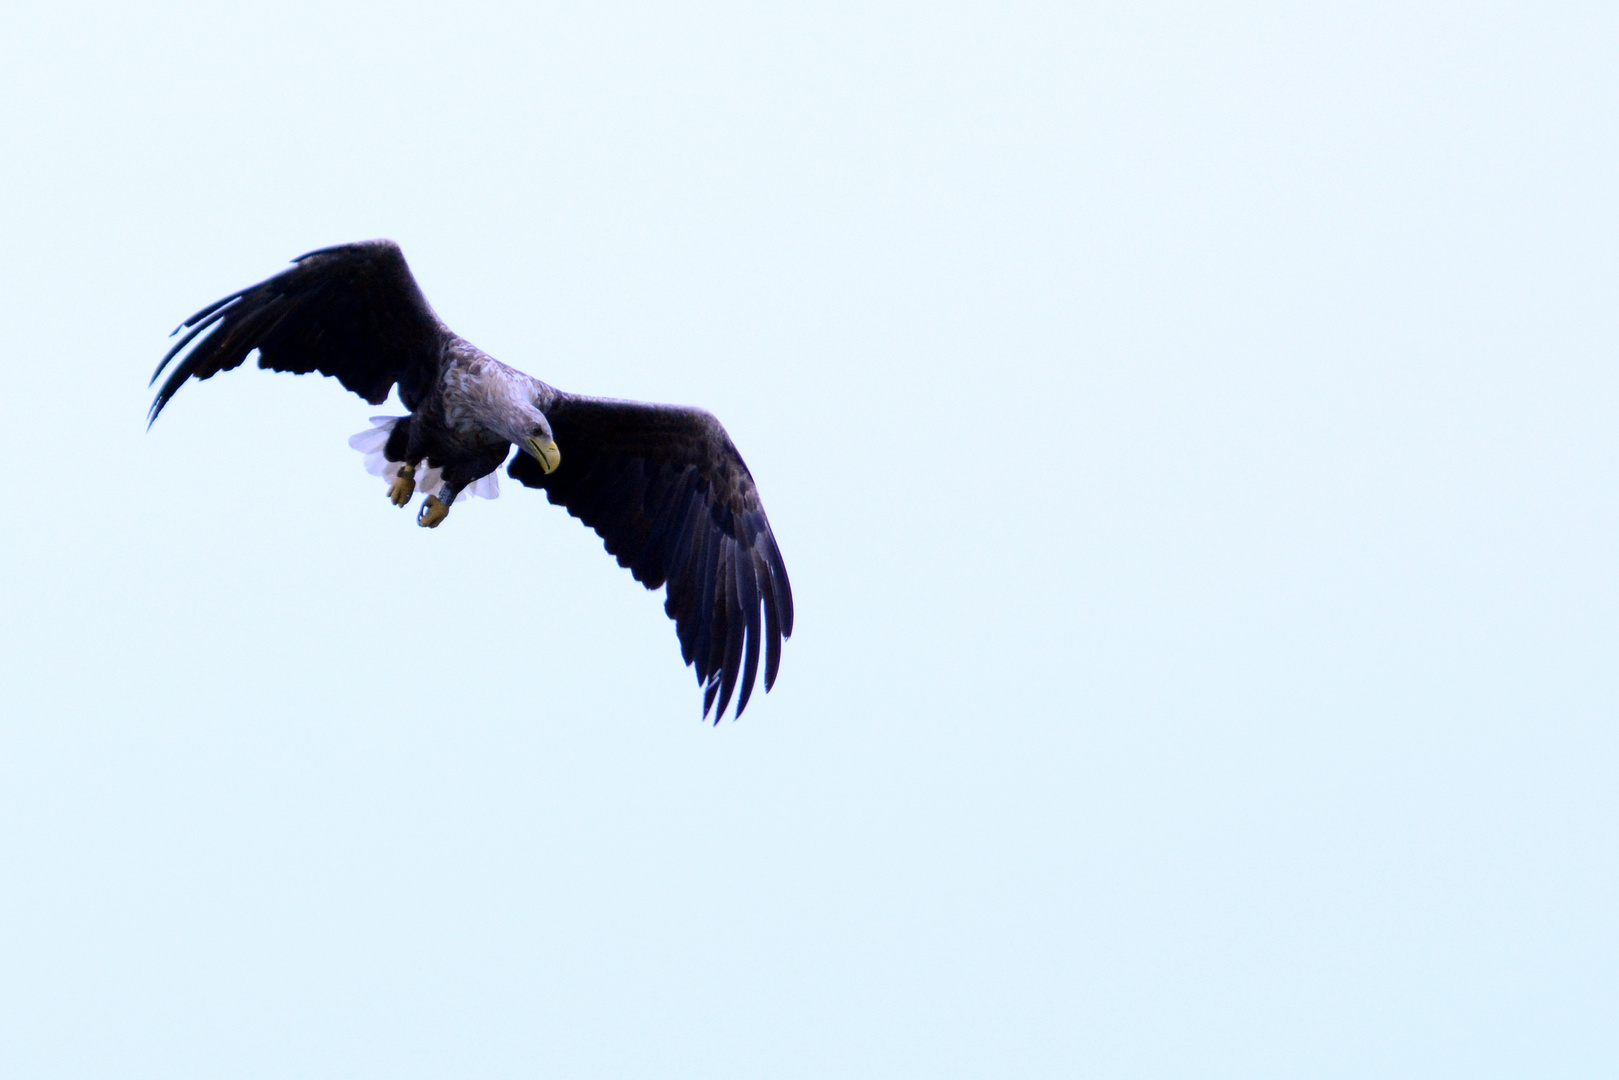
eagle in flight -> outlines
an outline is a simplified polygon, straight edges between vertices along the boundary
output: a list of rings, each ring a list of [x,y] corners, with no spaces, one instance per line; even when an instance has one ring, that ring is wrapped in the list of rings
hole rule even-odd
[[[491,357],[451,331],[430,308],[396,243],[379,240],[326,248],[300,256],[288,270],[208,305],[175,330],[186,332],[160,362],[151,382],[180,357],[151,404],[149,426],[188,378],[204,379],[239,366],[256,349],[261,369],[329,375],[375,406],[384,402],[395,384],[409,415],[373,418],[374,427],[349,440],[389,484],[388,497],[404,507],[419,487],[426,492],[416,522],[429,529],[441,525],[458,499],[499,494],[496,472],[516,444],[507,474],[525,486],[538,488],[601,536],[607,550],[649,590],[666,589],[665,612],[675,623],[683,659],[702,686],[705,720],[713,704],[716,723],[741,685],[734,715],[740,716],[748,702],[764,652],[764,687],[770,690],[778,672],[782,642],[793,630],[793,602],[787,572],[750,471],[716,417],[701,409],[580,396],[558,390]]]

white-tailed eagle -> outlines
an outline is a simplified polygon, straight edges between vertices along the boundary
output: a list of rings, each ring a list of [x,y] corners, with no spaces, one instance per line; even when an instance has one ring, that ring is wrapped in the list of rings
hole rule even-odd
[[[325,248],[299,257],[288,270],[207,306],[175,329],[187,331],[160,362],[151,382],[180,357],[150,406],[152,422],[184,382],[238,367],[256,349],[260,368],[331,376],[372,404],[382,404],[396,384],[409,416],[373,418],[377,426],[351,439],[389,484],[389,498],[404,507],[419,486],[427,492],[416,521],[427,528],[440,525],[459,496],[496,494],[496,471],[516,444],[507,474],[525,486],[538,488],[602,536],[607,550],[649,590],[666,589],[665,612],[674,620],[684,661],[693,668],[717,723],[740,683],[735,716],[746,708],[764,652],[764,687],[770,690],[778,672],[782,642],[793,630],[793,604],[787,572],[750,472],[716,417],[701,409],[586,397],[566,393],[497,361],[448,329],[429,306],[397,245],[381,240]]]

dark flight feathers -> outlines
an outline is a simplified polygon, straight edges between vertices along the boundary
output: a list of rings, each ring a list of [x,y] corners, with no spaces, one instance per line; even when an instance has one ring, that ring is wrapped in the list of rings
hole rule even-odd
[[[431,309],[410,272],[399,247],[385,240],[318,250],[298,258],[293,267],[265,281],[225,297],[188,318],[175,332],[187,331],[161,361],[151,381],[199,335],[204,335],[167,378],[150,408],[150,423],[189,377],[203,379],[238,366],[257,348],[260,368],[297,373],[319,372],[332,377],[372,404],[383,404],[396,381],[405,406],[415,410],[419,398],[437,379],[444,346],[450,334]]]
[[[526,486],[545,489],[549,499],[597,531],[611,554],[651,591],[666,586],[665,612],[675,621],[684,661],[693,666],[704,691],[704,716],[718,697],[716,720],[723,714],[740,679],[739,716],[750,698],[763,646],[766,691],[775,683],[783,639],[793,631],[793,603],[786,569],[748,469],[717,419],[704,410],[562,395],[546,413],[563,454],[561,466],[547,475],[529,455],[515,455],[507,473]]]

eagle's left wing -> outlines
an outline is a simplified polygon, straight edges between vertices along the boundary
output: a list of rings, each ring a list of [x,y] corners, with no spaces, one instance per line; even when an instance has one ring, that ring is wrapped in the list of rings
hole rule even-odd
[[[740,680],[739,716],[749,701],[764,646],[766,691],[775,683],[782,644],[793,628],[793,600],[786,570],[751,474],[716,417],[703,410],[561,394],[545,411],[561,454],[561,464],[548,475],[530,454],[515,454],[507,473],[526,486],[545,489],[551,502],[562,506],[600,534],[608,551],[651,591],[666,586],[665,612],[675,621],[683,658],[704,688],[704,716],[718,696],[717,723]]]

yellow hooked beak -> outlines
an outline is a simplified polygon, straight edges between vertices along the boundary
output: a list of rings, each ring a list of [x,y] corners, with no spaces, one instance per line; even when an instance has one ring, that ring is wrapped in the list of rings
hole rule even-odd
[[[556,470],[560,463],[560,452],[554,440],[543,442],[538,437],[530,437],[525,440],[527,451],[539,461],[544,472],[548,474]]]

